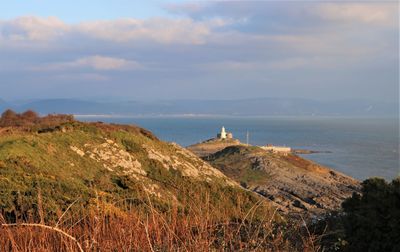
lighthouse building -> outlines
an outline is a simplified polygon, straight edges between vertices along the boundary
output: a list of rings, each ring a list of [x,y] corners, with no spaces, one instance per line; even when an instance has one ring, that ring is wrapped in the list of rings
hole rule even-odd
[[[223,140],[227,139],[231,139],[233,138],[233,134],[230,132],[226,132],[225,127],[223,127],[222,126],[221,131],[218,135],[217,133],[217,138]]]

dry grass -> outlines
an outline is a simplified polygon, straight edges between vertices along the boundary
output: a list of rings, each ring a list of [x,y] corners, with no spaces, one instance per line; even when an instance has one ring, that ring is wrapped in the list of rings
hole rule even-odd
[[[122,214],[106,214],[106,210],[99,204],[97,209],[84,216],[70,212],[69,206],[56,223],[41,223],[40,219],[22,223],[6,223],[2,215],[0,219],[0,251],[211,251],[320,251],[316,244],[316,237],[308,233],[301,237],[299,230],[292,229],[288,231],[283,223],[277,223],[278,217],[276,211],[270,212],[261,217],[256,215],[257,211],[264,206],[265,202],[261,200],[248,211],[239,213],[239,218],[232,218],[228,216],[215,218],[215,213],[218,209],[211,205],[206,194],[205,200],[201,202],[190,201],[188,211],[182,212],[176,205],[162,211],[153,206],[151,198],[147,196],[144,209],[140,210],[133,208]]]

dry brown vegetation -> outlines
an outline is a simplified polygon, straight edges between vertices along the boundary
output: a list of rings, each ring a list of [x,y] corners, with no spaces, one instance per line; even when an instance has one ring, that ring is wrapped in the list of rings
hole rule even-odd
[[[203,201],[210,196],[193,198],[186,204],[187,210],[182,212],[179,206],[174,205],[162,210],[154,206],[151,198],[147,195],[143,202],[143,207],[131,207],[127,212],[110,213],[111,205],[98,204],[96,208],[88,214],[72,211],[74,204],[80,204],[76,200],[65,212],[60,215],[58,220],[46,224],[41,217],[23,222],[18,220],[14,223],[7,223],[4,217],[0,215],[0,251],[208,251],[212,250],[217,251],[319,251],[319,247],[315,245],[317,241],[316,237],[303,228],[304,233],[298,228],[286,225],[278,216],[276,212],[265,212],[263,216],[257,216],[260,209],[265,207],[265,201],[261,200],[245,213],[239,205],[235,210],[238,218],[232,219],[229,214],[221,215],[225,211],[218,206],[211,205],[209,201]],[[42,208],[39,203],[38,207],[39,217],[46,214],[40,212]]]
[[[282,160],[283,159],[295,166],[311,172],[320,173],[325,174],[329,172],[330,170],[318,164],[316,164],[306,159],[300,157],[296,155],[288,154],[290,155],[282,156]]]
[[[55,125],[59,125],[63,123],[75,121],[72,115],[58,114],[50,114],[41,118],[35,111],[29,110],[19,114],[9,109],[2,113],[0,120],[0,127],[28,127],[37,126],[46,127],[44,126],[50,127]]]

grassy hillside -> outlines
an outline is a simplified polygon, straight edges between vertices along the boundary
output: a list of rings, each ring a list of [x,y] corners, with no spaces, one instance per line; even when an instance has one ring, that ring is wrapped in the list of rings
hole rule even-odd
[[[263,184],[268,183],[271,179],[272,174],[268,173],[268,171],[256,168],[257,164],[250,159],[244,157],[249,154],[259,151],[259,147],[234,146],[230,146],[216,153],[205,158],[207,160],[213,165],[221,170],[225,174],[246,187],[252,187]],[[264,156],[266,153],[263,153]]]
[[[226,250],[275,249],[294,249],[294,244],[290,243],[284,232],[284,225],[277,225],[283,221],[273,208],[262,198],[241,188],[238,184],[190,152],[177,145],[160,141],[152,133],[138,127],[97,123],[86,123],[74,121],[70,117],[28,118],[29,113],[24,116],[9,113],[8,120],[0,120],[3,125],[0,129],[0,225],[0,250],[83,251],[95,250],[106,251],[146,251],[207,250],[211,249]],[[300,247],[311,241],[307,240]]]
[[[38,194],[41,194],[43,209],[47,218],[55,218],[71,203],[79,198],[80,205],[89,210],[97,206],[96,200],[105,204],[111,202],[122,202],[132,204],[140,204],[140,198],[150,197],[161,207],[173,202],[184,208],[184,202],[194,194],[201,191],[209,193],[214,204],[225,204],[226,209],[234,208],[236,204],[235,197],[245,197],[250,207],[257,199],[241,191],[237,185],[218,171],[178,146],[160,141],[149,132],[136,127],[74,122],[70,122],[44,130],[39,128],[32,131],[20,130],[16,128],[3,128],[0,139],[0,204],[3,214],[12,219],[26,219],[37,214]],[[109,211],[118,212],[122,206],[116,205],[110,206]],[[222,192],[226,196],[222,198],[218,197]]]

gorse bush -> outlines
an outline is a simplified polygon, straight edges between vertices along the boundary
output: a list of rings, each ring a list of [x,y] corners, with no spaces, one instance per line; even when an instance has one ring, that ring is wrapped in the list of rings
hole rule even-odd
[[[364,181],[362,184],[362,195],[355,194],[343,203],[343,208],[345,213],[344,220],[345,235],[347,243],[346,250],[349,251],[400,251],[400,177],[389,183],[382,179],[377,178],[373,178]]]
[[[20,114],[19,114],[9,109],[2,113],[0,120],[0,127],[17,127],[38,126],[45,127],[45,126],[49,127],[60,124],[74,121],[73,115],[55,114],[50,114],[46,116],[41,117],[35,112],[31,110],[28,110]]]

